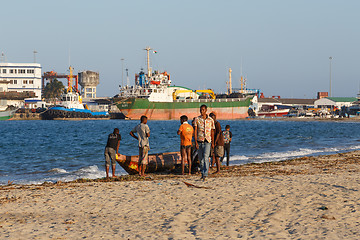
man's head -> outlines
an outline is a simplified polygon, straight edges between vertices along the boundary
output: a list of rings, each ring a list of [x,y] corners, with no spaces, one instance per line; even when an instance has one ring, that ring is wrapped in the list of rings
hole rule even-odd
[[[216,121],[216,114],[213,112],[212,112],[208,115],[215,121]]]
[[[141,123],[147,124],[145,123],[147,123],[147,118],[148,120],[147,116],[143,115],[143,117],[142,115],[140,119]]]
[[[180,118],[181,123],[186,122],[188,121],[188,117],[186,115],[182,115]]]
[[[200,108],[200,113],[201,115],[205,115],[207,110],[207,106],[205,105],[201,105]]]
[[[119,134],[119,129],[117,128],[115,128],[113,132],[115,134]]]
[[[228,130],[230,130],[230,125],[226,125],[225,129]]]

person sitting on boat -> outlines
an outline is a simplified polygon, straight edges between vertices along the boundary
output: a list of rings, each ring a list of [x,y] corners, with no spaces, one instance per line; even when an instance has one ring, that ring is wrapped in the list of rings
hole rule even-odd
[[[191,156],[192,138],[193,134],[194,131],[192,126],[187,122],[189,118],[185,115],[184,115],[180,117],[181,126],[180,126],[178,131],[177,132],[178,135],[180,135],[181,143],[180,147],[182,163],[182,175],[184,175],[185,166],[186,162],[188,163],[189,175],[191,175],[191,167],[192,163]]]
[[[226,165],[229,166],[230,156],[230,144],[232,140],[232,132],[230,130],[230,125],[226,125],[224,132],[223,130],[224,140],[224,151],[226,154],[227,160]],[[221,161],[223,161],[223,160],[225,156],[224,156]]]
[[[224,155],[224,138],[222,133],[222,129],[220,124],[216,119],[216,115],[213,111],[209,116],[214,120],[215,127],[214,140],[215,138],[214,143],[215,147],[213,149],[212,154],[213,152],[212,159],[213,157],[212,166],[214,166],[216,162],[216,165],[217,171],[214,173],[219,173],[220,171],[220,157],[221,159]]]
[[[130,133],[131,136],[138,140],[139,154],[139,175],[141,176],[145,176],[146,164],[147,166],[148,160],[148,152],[150,148],[149,145],[150,130],[148,125],[147,124],[147,117],[143,115],[140,119],[140,124],[137,125]],[[137,133],[137,137],[135,134],[133,133]]]
[[[198,150],[198,155],[200,162],[200,168],[202,176],[201,178],[204,182],[208,175],[209,167],[209,158],[211,147],[214,147],[214,133],[215,127],[213,119],[206,114],[207,110],[207,105],[201,105],[200,110],[201,115],[195,119],[195,127],[194,131],[195,135],[194,137],[195,141],[195,145]]]
[[[116,155],[120,154],[118,153],[119,149],[121,137],[120,133],[118,128],[115,128],[113,132],[114,133],[109,134],[104,154],[105,156],[106,178],[109,178],[110,158],[111,159],[112,169],[112,177],[117,177],[115,176],[116,160]]]

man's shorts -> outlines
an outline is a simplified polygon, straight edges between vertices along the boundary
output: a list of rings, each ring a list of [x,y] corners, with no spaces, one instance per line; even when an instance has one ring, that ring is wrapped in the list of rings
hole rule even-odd
[[[147,165],[148,163],[148,155],[149,147],[147,146],[143,146],[145,147],[139,147],[139,165],[144,164],[142,165]]]
[[[112,165],[116,165],[116,153],[115,149],[108,147],[106,147],[105,150],[104,154],[105,158],[105,164],[106,166],[110,166],[110,159]]]
[[[184,145],[182,145],[181,144],[180,149],[185,149],[186,150],[192,147],[192,145],[186,145],[188,146]]]
[[[215,146],[214,152],[216,157],[223,157],[224,155],[224,146]]]

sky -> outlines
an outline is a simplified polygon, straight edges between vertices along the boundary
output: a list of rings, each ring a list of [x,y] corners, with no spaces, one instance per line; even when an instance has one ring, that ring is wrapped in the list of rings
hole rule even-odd
[[[196,89],[213,89],[218,93],[226,91],[226,82],[228,78],[228,67],[232,68],[233,87],[240,87],[240,73],[247,78],[247,87],[259,89],[267,96],[276,96],[298,98],[315,98],[318,91],[329,91],[330,73],[330,55],[331,59],[332,96],[353,97],[360,91],[360,13],[360,0],[303,0],[299,1],[279,0],[225,0],[221,1],[203,0],[162,1],[154,0],[113,1],[73,0],[52,1],[46,0],[18,0],[16,1],[0,1],[0,52],[4,53],[9,63],[33,62],[34,58],[33,50],[37,50],[36,61],[42,65],[43,72],[52,70],[60,73],[67,72],[70,63],[76,72],[86,70],[96,71],[100,73],[100,83],[97,89],[97,96],[113,96],[119,92],[118,86],[122,83],[122,57],[125,70],[129,69],[130,84],[134,84],[134,75],[142,68],[146,68],[146,45],[151,47],[158,52],[150,55],[153,69],[170,72],[173,84]],[[126,73],[123,80],[126,84]]]

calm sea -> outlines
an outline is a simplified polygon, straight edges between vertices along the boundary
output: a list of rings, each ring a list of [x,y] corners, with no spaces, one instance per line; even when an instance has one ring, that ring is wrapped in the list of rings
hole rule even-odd
[[[122,136],[120,152],[126,155],[137,155],[137,141],[128,134],[139,121],[111,120],[96,120],[94,121],[0,121],[0,185],[7,184],[8,180],[20,184],[24,184],[74,180],[78,178],[99,178],[105,176],[103,151],[107,140],[107,135],[112,132],[115,127],[119,128]],[[240,120],[238,121],[220,121],[223,128],[229,123],[233,136],[233,141],[231,147],[231,164],[243,164],[255,162],[276,161],[302,156],[325,154],[360,149],[360,123],[340,122],[299,122],[277,121],[258,121]],[[179,121],[149,121],[148,124],[151,130],[150,145],[150,153],[173,151],[179,151],[179,138],[176,133],[179,126]],[[117,175],[126,174],[121,167],[117,165]]]

